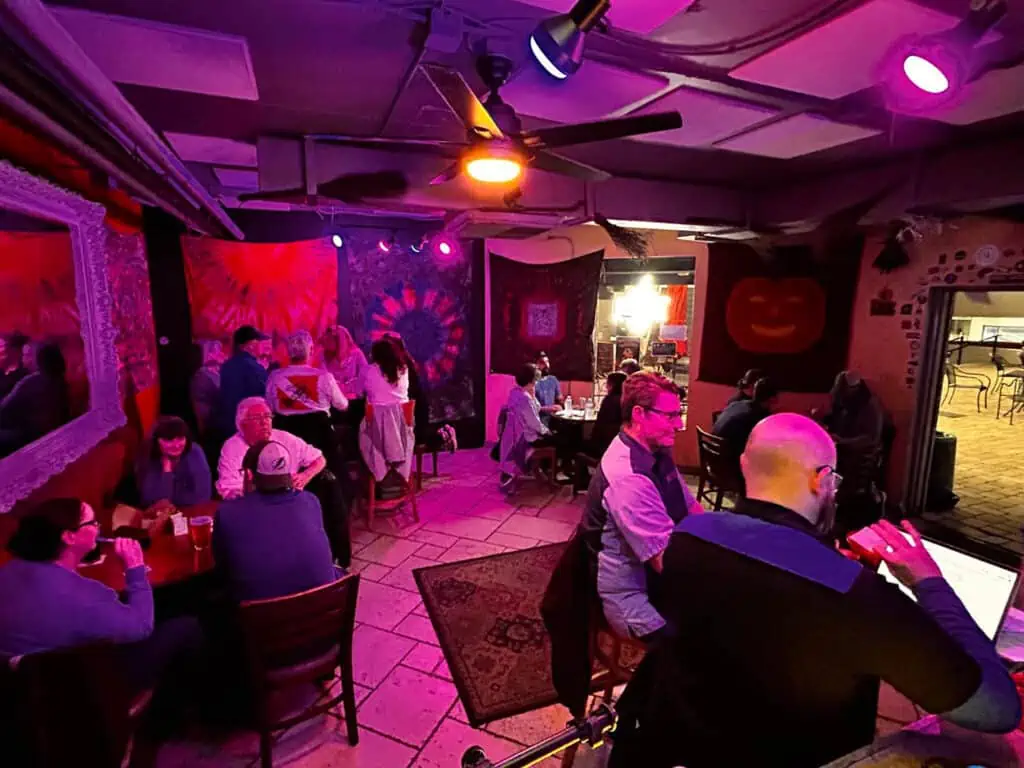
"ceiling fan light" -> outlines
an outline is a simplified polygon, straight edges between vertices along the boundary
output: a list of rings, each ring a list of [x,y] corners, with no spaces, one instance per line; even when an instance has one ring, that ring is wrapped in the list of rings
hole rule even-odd
[[[514,154],[495,153],[473,155],[466,160],[466,172],[471,178],[486,184],[507,184],[514,181],[522,175],[522,161]]]

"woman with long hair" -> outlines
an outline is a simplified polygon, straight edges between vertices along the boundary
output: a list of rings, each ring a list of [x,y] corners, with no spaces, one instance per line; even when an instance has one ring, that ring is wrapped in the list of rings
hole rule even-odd
[[[371,364],[366,370],[363,381],[368,405],[393,405],[409,401],[410,377],[410,359],[402,343],[391,336],[384,336],[371,346]]]
[[[155,424],[148,443],[142,450],[136,466],[136,477],[141,504],[148,509],[167,507],[187,507],[210,500],[212,493],[211,474],[207,460],[201,448],[194,444],[191,433],[185,421],[175,416],[161,416]]]
[[[321,352],[318,366],[325,369],[334,376],[345,397],[350,400],[363,397],[363,376],[368,363],[364,353],[354,341],[348,329],[339,324],[326,329],[320,340]]]

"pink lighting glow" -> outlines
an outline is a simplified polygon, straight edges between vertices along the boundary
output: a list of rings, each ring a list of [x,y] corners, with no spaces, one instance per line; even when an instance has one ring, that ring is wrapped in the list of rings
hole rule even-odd
[[[451,254],[453,249],[450,243],[446,241],[441,241],[438,246],[438,249],[441,254],[446,256]]]
[[[380,251],[384,253],[389,253],[392,247],[392,245],[390,241],[383,239],[379,240],[377,245]]]
[[[919,89],[930,94],[938,94],[945,93],[950,87],[949,79],[938,66],[921,56],[912,54],[905,57],[903,64],[903,70],[908,79]]]

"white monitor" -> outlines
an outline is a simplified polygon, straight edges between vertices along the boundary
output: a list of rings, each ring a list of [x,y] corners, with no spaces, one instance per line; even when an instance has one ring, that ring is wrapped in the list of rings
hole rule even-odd
[[[925,540],[925,547],[937,564],[953,590],[961,600],[969,613],[981,629],[990,639],[995,640],[1006,612],[1015,596],[1018,574],[1015,570],[991,563],[930,540]],[[879,566],[878,573],[888,580],[896,584],[913,599],[913,593],[897,581],[884,562]]]

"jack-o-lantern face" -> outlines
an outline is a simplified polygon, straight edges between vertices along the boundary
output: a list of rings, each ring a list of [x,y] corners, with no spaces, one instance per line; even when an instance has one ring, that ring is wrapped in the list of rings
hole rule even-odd
[[[822,288],[815,280],[808,278],[769,279],[765,278],[746,278],[737,282],[729,296],[726,308],[726,321],[729,334],[741,349],[756,354],[799,354],[809,349],[821,338],[825,323],[825,298]]]

